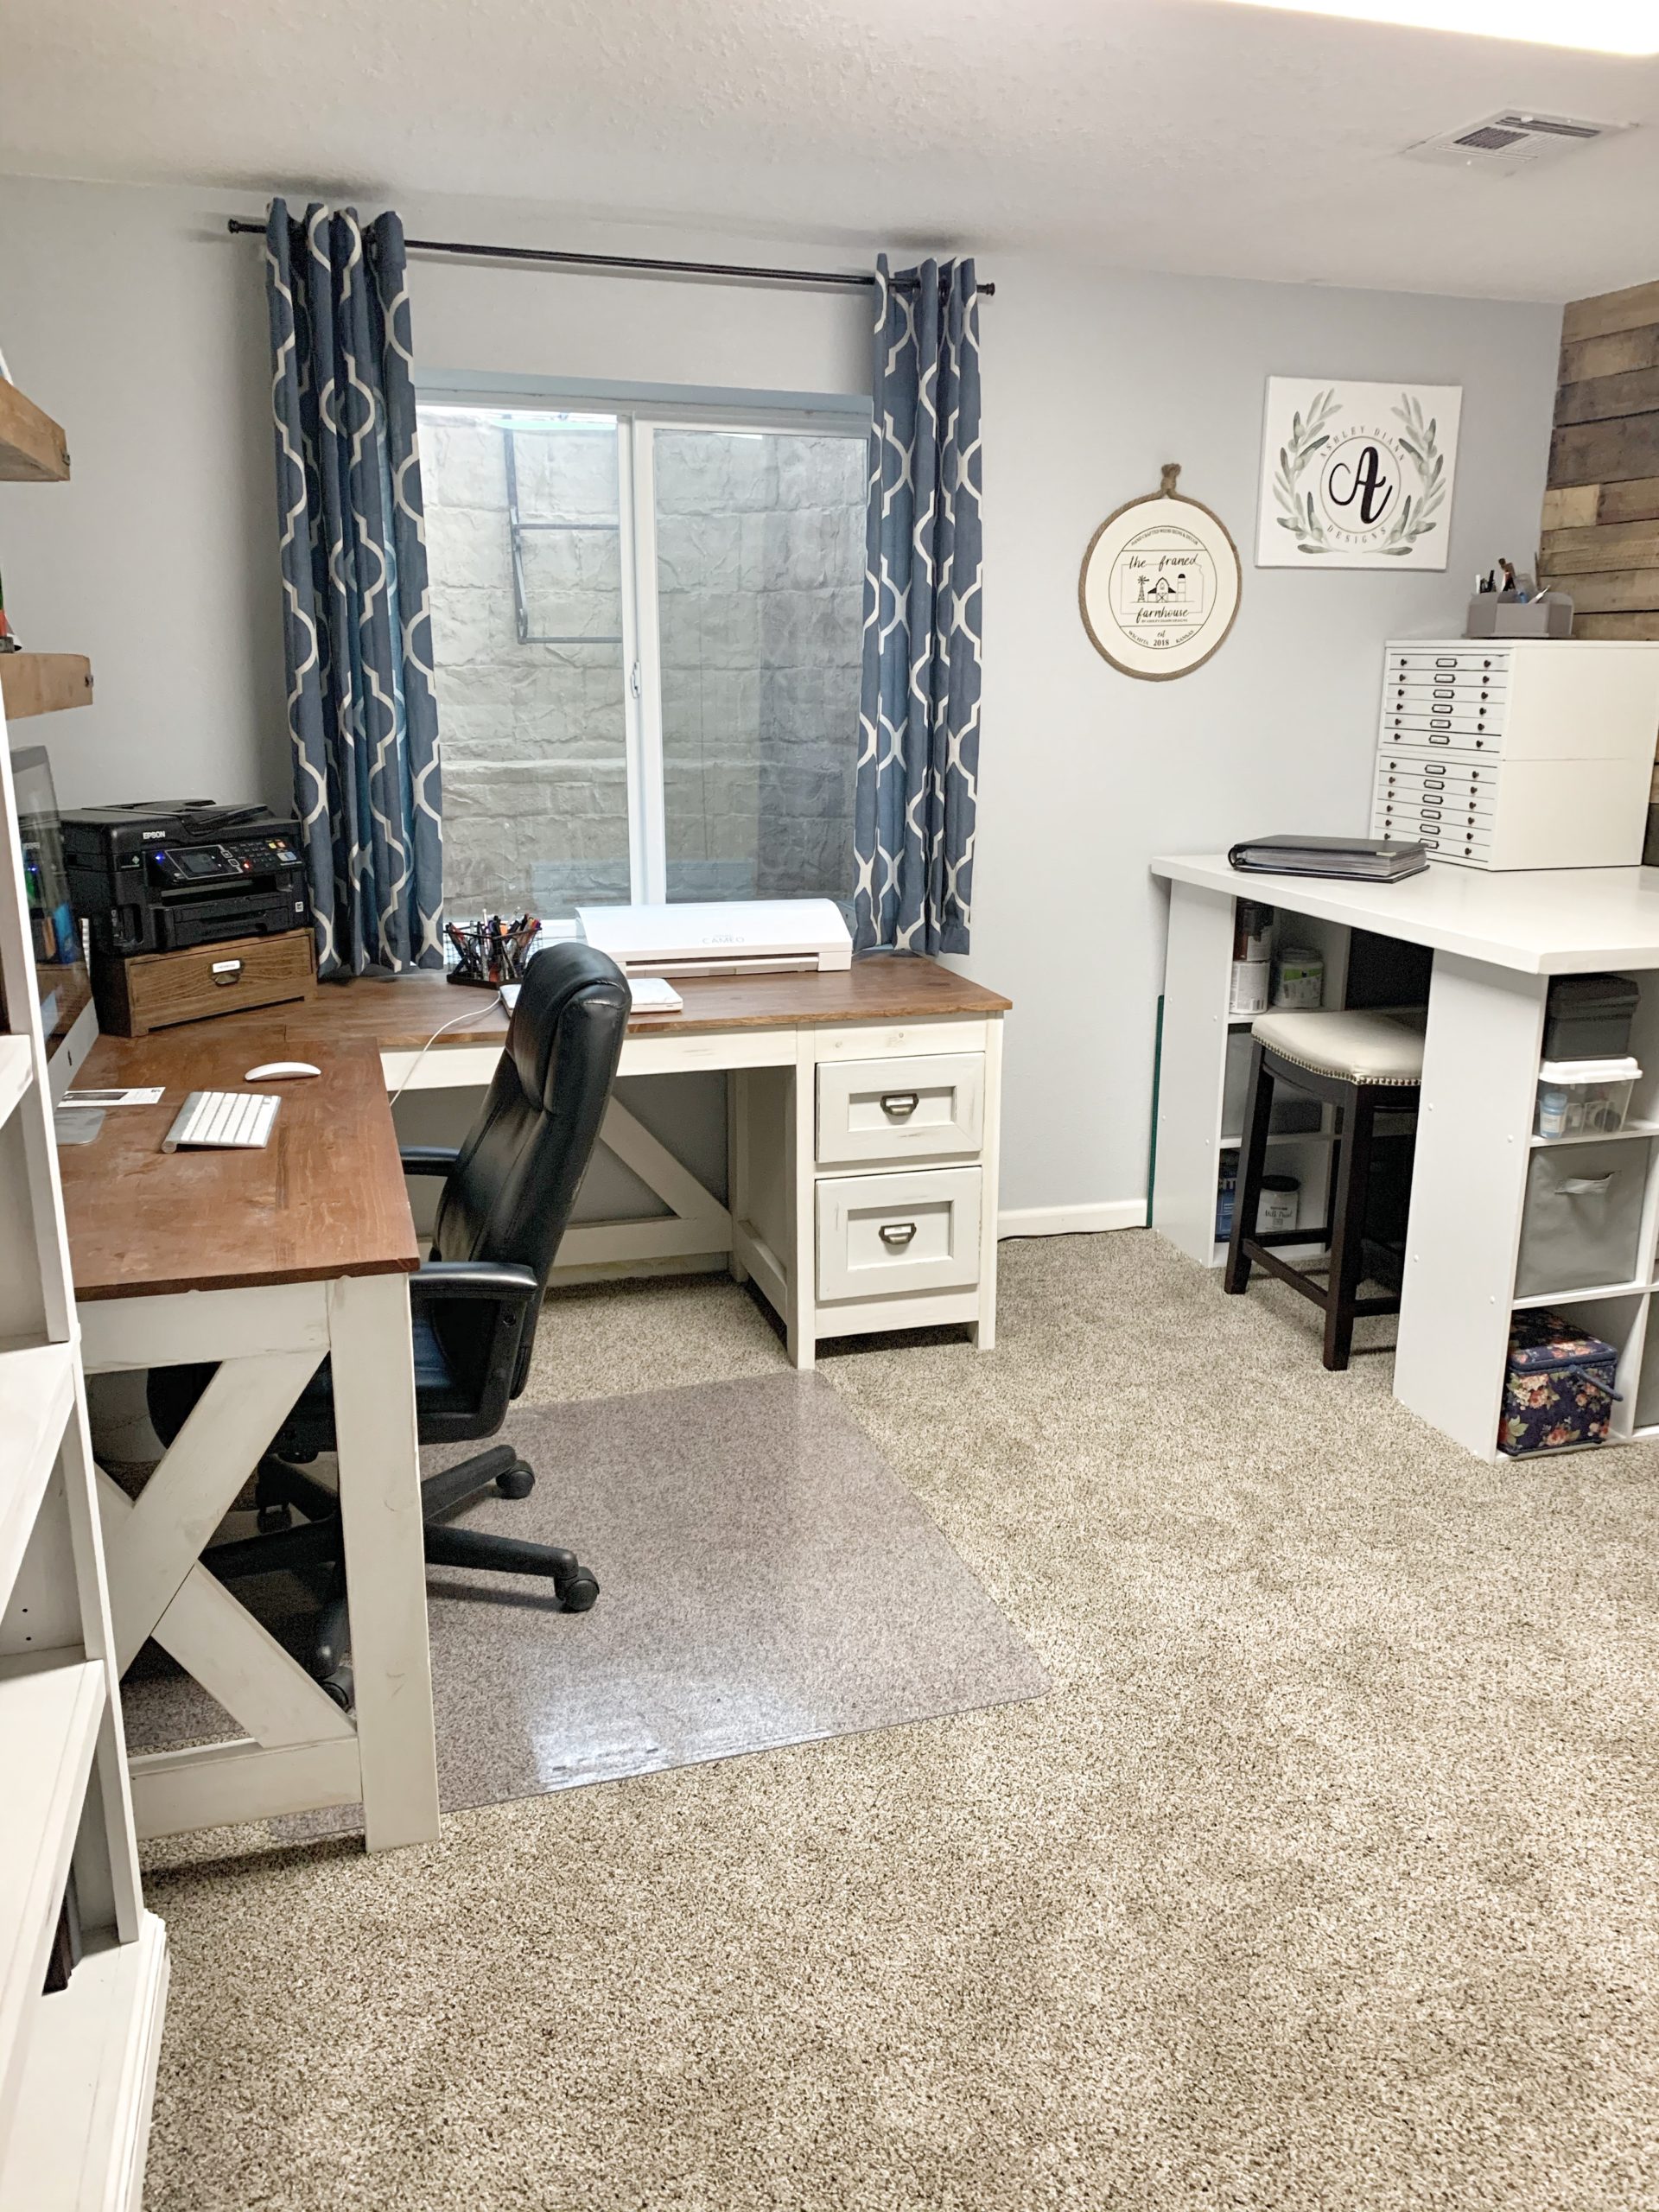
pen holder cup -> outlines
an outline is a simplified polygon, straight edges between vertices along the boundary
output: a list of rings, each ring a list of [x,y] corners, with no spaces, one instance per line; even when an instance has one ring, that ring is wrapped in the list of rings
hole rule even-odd
[[[1523,602],[1493,593],[1477,594],[1470,598],[1465,635],[1471,639],[1569,639],[1573,633],[1573,602],[1570,596],[1554,594]]]

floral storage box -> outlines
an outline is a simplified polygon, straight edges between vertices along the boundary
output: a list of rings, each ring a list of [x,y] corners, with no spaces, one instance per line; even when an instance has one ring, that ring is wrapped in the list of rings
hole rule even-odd
[[[1526,1311],[1512,1317],[1499,1436],[1499,1451],[1512,1457],[1581,1445],[1604,1443],[1609,1436],[1611,1408],[1619,1395],[1614,1387],[1618,1357],[1614,1345],[1574,1331],[1564,1315],[1543,1311]]]

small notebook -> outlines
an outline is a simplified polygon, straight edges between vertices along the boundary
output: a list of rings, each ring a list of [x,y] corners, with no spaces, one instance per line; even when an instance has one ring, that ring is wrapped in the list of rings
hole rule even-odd
[[[267,1093],[198,1090],[189,1093],[162,1143],[163,1153],[188,1147],[225,1148],[262,1148],[267,1144],[280,1103],[278,1096]]]
[[[682,995],[664,977],[632,976],[628,979],[632,1010],[643,1013],[674,1013],[683,1010],[683,1001]]]

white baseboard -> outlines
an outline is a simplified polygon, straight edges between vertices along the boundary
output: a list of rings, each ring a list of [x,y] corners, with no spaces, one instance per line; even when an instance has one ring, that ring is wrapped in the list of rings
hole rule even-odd
[[[1148,1206],[1142,1198],[1065,1207],[1043,1207],[1000,1210],[998,1219],[998,1240],[1016,1237],[1101,1232],[1146,1227]]]

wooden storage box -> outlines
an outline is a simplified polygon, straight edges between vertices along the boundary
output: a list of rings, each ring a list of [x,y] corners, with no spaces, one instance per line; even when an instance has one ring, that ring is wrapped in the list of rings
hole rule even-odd
[[[313,934],[305,929],[272,936],[232,940],[163,953],[98,961],[93,968],[93,986],[100,1028],[108,1034],[139,1037],[156,1030],[228,1013],[313,998],[316,988]]]

